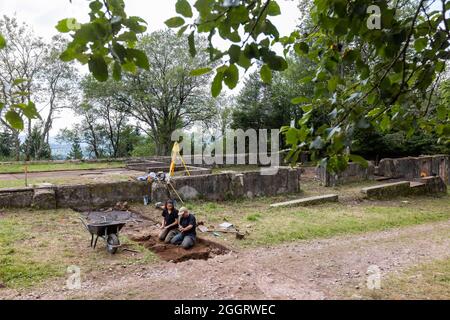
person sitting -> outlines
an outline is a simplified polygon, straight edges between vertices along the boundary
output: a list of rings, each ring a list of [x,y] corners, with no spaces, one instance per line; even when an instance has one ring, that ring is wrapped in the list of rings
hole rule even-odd
[[[175,208],[173,200],[168,200],[165,205],[162,213],[163,219],[161,228],[162,230],[159,236],[160,240],[166,243],[170,243],[172,239],[177,233],[179,211]]]
[[[189,212],[187,208],[183,207],[179,211],[179,225],[178,234],[172,238],[171,243],[175,245],[181,245],[184,249],[188,249],[192,248],[195,244],[196,240],[196,227],[197,225],[195,216]]]

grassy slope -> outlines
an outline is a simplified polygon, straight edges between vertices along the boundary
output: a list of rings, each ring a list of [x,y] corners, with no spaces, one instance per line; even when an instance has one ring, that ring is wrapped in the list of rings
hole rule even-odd
[[[34,285],[46,279],[65,275],[68,266],[77,265],[81,267],[81,272],[85,273],[98,270],[104,270],[117,265],[123,265],[135,263],[148,263],[157,259],[151,252],[128,242],[126,238],[121,239],[124,244],[128,243],[134,250],[140,250],[139,254],[134,255],[123,253],[112,256],[106,252],[104,241],[100,239],[97,250],[92,250],[89,246],[90,236],[77,218],[78,214],[72,211],[57,210],[43,212],[16,210],[15,212],[0,215],[0,282],[10,287],[25,287]]]
[[[117,168],[124,167],[124,162],[111,162],[107,163],[78,163],[44,164],[32,164],[28,165],[28,172],[45,172],[49,171],[72,170],[79,170],[98,169]],[[0,164],[0,173],[24,173],[24,163],[15,163],[13,164]]]
[[[54,178],[44,177],[28,179],[28,186],[32,186],[44,183],[50,183],[56,185],[62,185],[85,184],[111,182],[129,181],[131,178],[125,175],[107,175],[100,177],[95,177],[95,178],[87,176],[83,177],[68,177]],[[15,188],[24,187],[25,185],[23,180],[0,180],[0,188]]]
[[[246,241],[238,242],[228,235],[222,236],[237,245],[252,246],[278,244],[284,242],[307,239],[329,237],[342,234],[351,234],[388,229],[389,228],[407,226],[430,222],[450,219],[450,194],[439,198],[422,197],[406,198],[383,202],[358,202],[327,204],[311,207],[274,209],[269,208],[269,204],[277,200],[272,198],[261,199],[256,201],[241,201],[222,203],[193,202],[190,206],[196,214],[199,221],[204,221],[206,226],[216,226],[224,221],[230,221],[242,231],[247,231]]]

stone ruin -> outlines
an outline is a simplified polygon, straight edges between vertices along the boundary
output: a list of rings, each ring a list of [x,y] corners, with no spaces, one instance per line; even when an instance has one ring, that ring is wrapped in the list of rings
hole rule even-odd
[[[440,177],[445,184],[450,184],[450,156],[446,155],[437,155],[433,156],[410,157],[395,159],[382,159],[376,167],[371,161],[366,169],[355,163],[350,163],[347,169],[340,173],[336,174],[329,173],[324,167],[317,168],[317,176],[323,185],[328,187],[343,184],[368,180],[375,180],[380,181],[394,179],[401,179],[413,181],[428,177]]]

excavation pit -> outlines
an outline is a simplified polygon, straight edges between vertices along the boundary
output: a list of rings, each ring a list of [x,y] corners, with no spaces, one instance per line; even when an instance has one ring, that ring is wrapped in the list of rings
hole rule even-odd
[[[170,244],[166,244],[158,239],[158,235],[160,231],[157,227],[153,226],[137,233],[129,234],[127,235],[131,240],[139,243],[149,250],[155,253],[163,260],[176,263],[184,262],[190,260],[207,260],[216,256],[226,254],[230,252],[230,250],[224,246],[206,239],[197,237],[197,241],[194,247],[188,250],[182,248],[182,247]]]

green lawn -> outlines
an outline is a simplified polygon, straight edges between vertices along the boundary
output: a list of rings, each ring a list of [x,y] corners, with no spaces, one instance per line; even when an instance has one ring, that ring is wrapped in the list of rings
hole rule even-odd
[[[46,172],[50,171],[73,170],[77,170],[100,169],[119,168],[124,167],[124,162],[106,162],[104,163],[67,163],[45,164],[32,164],[28,165],[28,172]],[[23,173],[25,169],[24,163],[15,163],[11,164],[0,164],[0,173]]]
[[[308,207],[274,209],[269,207],[270,203],[277,202],[280,198],[268,198],[219,203],[203,202],[193,202],[189,205],[196,215],[198,221],[203,221],[207,227],[216,226],[225,221],[232,223],[243,232],[247,232],[246,240],[242,241],[235,240],[230,234],[220,236],[239,246],[249,247],[264,245],[271,245],[285,242],[317,238],[325,238],[345,234],[353,234],[419,224],[450,219],[450,194],[439,198],[425,197],[405,198],[382,202],[373,202],[365,201],[357,203],[352,202],[346,203],[323,204],[318,206]]]
[[[106,252],[104,242],[100,239],[96,251],[92,250],[89,246],[90,237],[78,219],[79,214],[69,210],[56,210],[43,212],[27,210],[16,210],[9,213],[0,213],[0,283],[12,288],[25,287],[36,285],[47,279],[65,276],[67,268],[72,265],[80,266],[82,273],[102,271],[131,264],[145,264],[157,261],[157,257],[150,251],[129,241],[123,236],[121,237],[122,243],[140,252],[134,255],[125,252],[112,256]]]
[[[120,174],[115,175],[106,175],[99,177],[80,176],[74,177],[63,177],[59,178],[49,177],[44,177],[28,179],[28,186],[34,186],[45,183],[49,183],[55,185],[63,185],[86,184],[99,183],[114,182],[129,181],[133,177],[126,175]],[[14,188],[25,187],[24,180],[0,180],[0,189],[5,188]]]

